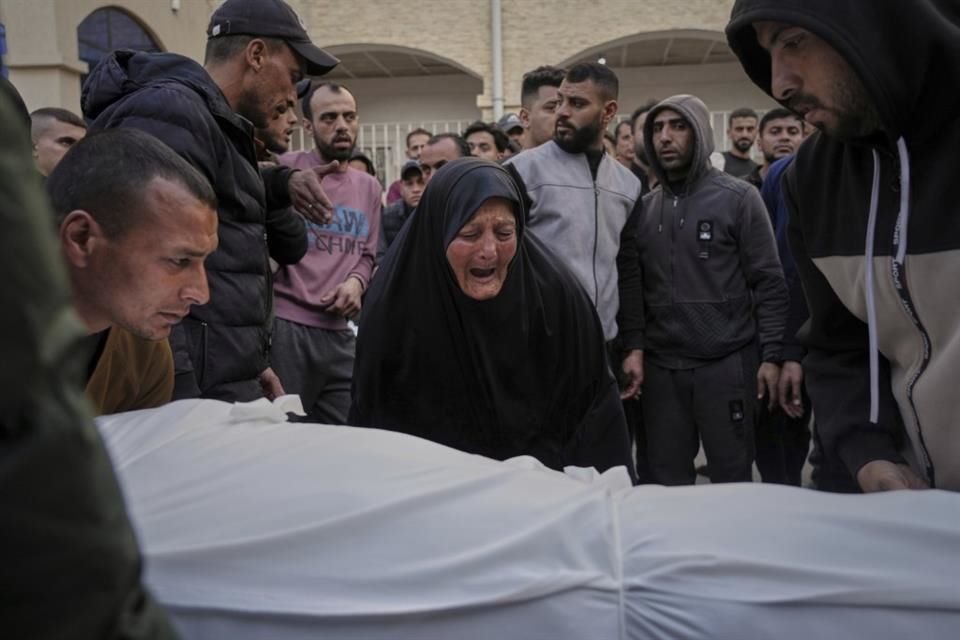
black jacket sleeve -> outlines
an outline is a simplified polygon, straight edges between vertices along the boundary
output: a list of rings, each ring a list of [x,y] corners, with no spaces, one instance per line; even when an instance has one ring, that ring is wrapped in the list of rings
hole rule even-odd
[[[780,362],[782,357],[782,343],[789,301],[785,280],[776,247],[776,243],[766,208],[757,190],[751,186],[745,190],[742,203],[739,244],[740,259],[745,278],[753,296],[762,362]]]
[[[642,198],[638,198],[624,228],[621,233],[620,247],[616,260],[618,275],[619,308],[617,317],[618,331],[618,346],[624,352],[643,348],[644,311],[643,302],[643,281],[638,236],[640,219],[643,209]]]
[[[378,243],[376,255],[376,264],[380,264],[388,248],[386,228],[386,224],[385,220],[386,216],[385,211],[381,218],[381,223],[380,234],[378,238]]]
[[[796,273],[787,279],[787,283],[789,298],[789,307],[783,341],[783,349],[782,356],[784,361],[802,362],[806,350],[797,335],[809,317],[809,313],[800,280]]]
[[[261,167],[260,171],[265,187],[267,210],[265,222],[269,255],[277,262],[282,265],[294,264],[300,261],[307,251],[307,239],[305,223],[301,216],[291,208],[291,199],[289,193],[289,179],[295,171],[285,166],[275,166]]]
[[[904,461],[899,451],[906,434],[891,387],[889,362],[880,354],[879,419],[877,424],[870,423],[869,344],[867,326],[843,305],[807,252],[801,220],[791,195],[793,166],[783,182],[790,219],[788,229],[789,241],[809,308],[810,317],[800,333],[800,338],[807,350],[803,363],[806,383],[816,417],[816,428],[823,447],[824,462],[829,467],[839,458],[853,479],[862,466],[873,460]]]
[[[283,209],[268,210],[266,216],[266,229],[269,254],[275,261],[282,265],[290,265],[299,262],[307,252],[308,242],[305,223],[302,217],[291,208],[287,207]]]
[[[291,200],[289,190],[289,182],[291,175],[298,171],[282,165],[261,167],[260,171],[265,187],[267,211],[285,209],[291,206]]]

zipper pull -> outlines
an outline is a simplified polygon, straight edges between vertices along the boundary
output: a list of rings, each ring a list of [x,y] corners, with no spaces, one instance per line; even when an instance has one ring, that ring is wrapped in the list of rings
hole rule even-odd
[[[678,196],[674,196],[673,201],[673,206],[675,209],[678,205],[678,200],[679,200]]]

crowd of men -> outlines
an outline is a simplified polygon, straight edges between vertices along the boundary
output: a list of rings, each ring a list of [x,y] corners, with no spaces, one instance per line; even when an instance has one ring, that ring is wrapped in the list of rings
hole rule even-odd
[[[815,119],[801,117],[827,98],[792,98],[792,86],[768,90],[789,108],[733,110],[727,124],[728,151],[717,152],[707,106],[694,95],[678,95],[642,104],[624,118],[618,76],[602,63],[580,63],[566,69],[542,65],[523,76],[520,111],[492,123],[476,121],[459,134],[409,130],[400,178],[382,188],[370,159],[357,149],[361,107],[349,87],[318,79],[338,62],[313,44],[286,4],[228,0],[212,16],[204,65],[178,55],[116,52],[92,71],[83,88],[83,118],[60,108],[40,108],[29,115],[36,168],[48,181],[78,313],[88,327],[92,352],[86,389],[100,412],[109,413],[198,396],[236,401],[298,393],[312,419],[343,425],[350,405],[356,324],[362,324],[363,295],[436,171],[460,157],[473,156],[504,164],[525,194],[529,229],[564,262],[591,298],[603,328],[611,367],[619,378],[641,482],[688,484],[697,481],[694,460],[702,446],[708,464],[698,470],[715,482],[752,480],[755,462],[763,481],[799,485],[811,442],[812,405],[805,383],[805,344],[796,336],[809,317],[801,280],[810,265],[795,258],[788,242],[791,211],[800,195],[786,196],[782,180],[802,143],[819,128],[843,137]],[[191,198],[162,175],[133,196],[123,180],[136,181],[125,145],[143,146],[140,138],[104,135],[103,130],[136,131],[153,136],[186,160],[213,192],[191,187]],[[815,482],[824,489],[851,490],[888,486],[858,474],[874,459],[840,451],[857,429],[846,424],[841,439],[832,432],[814,442]],[[135,244],[110,205],[137,197],[151,213],[143,247]],[[911,473],[897,446],[889,446],[878,459],[895,465],[907,486],[928,486],[934,478]],[[100,185],[104,201],[79,205],[77,183]],[[300,118],[314,148],[290,153],[291,138]],[[757,28],[763,50],[773,50],[785,36]],[[115,172],[87,159],[99,153],[114,158]],[[871,364],[872,375],[887,373],[885,362]],[[190,214],[167,231],[157,225]],[[820,319],[820,332],[829,331],[831,319]]]
[[[311,42],[298,17],[282,0],[226,0],[212,15],[204,64],[171,53],[114,52],[92,70],[83,87],[82,118],[61,109],[28,111],[11,84],[0,77],[0,170],[4,226],[4,394],[0,394],[2,547],[7,550],[0,600],[5,627],[18,637],[176,637],[141,585],[139,553],[110,464],[78,397],[78,380],[98,414],[150,408],[184,397],[244,401],[296,393],[313,420],[343,424],[350,401],[355,339],[351,320],[362,328],[364,291],[380,276],[378,261],[409,225],[427,185],[444,166],[470,154],[504,164],[525,198],[525,227],[563,263],[595,307],[609,366],[618,377],[640,481],[682,486],[696,481],[695,455],[703,447],[712,482],[750,481],[754,462],[764,481],[799,485],[809,449],[816,488],[847,492],[937,488],[960,491],[960,442],[955,424],[960,323],[954,286],[960,223],[950,210],[959,185],[950,161],[960,141],[957,93],[948,82],[960,69],[959,13],[953,0],[895,3],[806,0],[736,0],[726,37],[750,79],[782,106],[762,113],[738,108],[728,118],[729,151],[716,151],[707,104],[692,94],[669,96],[640,106],[620,122],[619,78],[601,63],[536,68],[523,77],[520,113],[455,134],[413,130],[407,137],[407,160],[386,195],[356,145],[361,107],[348,87],[320,80],[338,61]],[[314,148],[290,153],[298,106]],[[26,166],[28,129],[36,168]]]

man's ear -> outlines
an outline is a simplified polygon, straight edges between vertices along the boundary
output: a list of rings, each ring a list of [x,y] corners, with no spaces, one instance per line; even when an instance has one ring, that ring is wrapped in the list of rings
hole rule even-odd
[[[307,133],[311,133],[312,135],[313,129],[312,122],[305,118],[302,121],[302,126],[303,130]]]
[[[603,128],[606,129],[609,124],[613,121],[618,111],[618,102],[615,100],[609,100],[604,104],[603,111],[603,116],[602,120]]]
[[[265,41],[258,38],[253,38],[247,45],[244,51],[245,59],[247,66],[257,72],[261,71],[264,67],[267,56],[267,45]]]
[[[84,268],[89,264],[90,258],[103,235],[102,229],[88,212],[81,210],[74,210],[67,214],[60,225],[59,232],[62,253],[67,263],[74,268]]]
[[[518,116],[524,129],[528,129],[530,125],[530,116],[529,112],[525,107],[521,107]]]

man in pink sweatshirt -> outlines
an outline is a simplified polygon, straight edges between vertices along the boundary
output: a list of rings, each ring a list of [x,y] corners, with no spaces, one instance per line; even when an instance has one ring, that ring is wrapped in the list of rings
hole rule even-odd
[[[338,161],[338,168],[323,178],[322,185],[334,208],[334,220],[324,226],[307,220],[308,251],[299,263],[281,268],[275,279],[275,317],[272,354],[273,366],[286,390],[300,395],[309,416],[330,424],[345,424],[350,404],[350,392],[355,349],[355,335],[346,322],[360,312],[362,295],[374,270],[381,215],[381,185],[372,176],[349,167],[347,162],[355,146],[359,122],[356,100],[346,88],[332,83],[313,85],[302,99],[305,131],[313,134],[315,150],[282,154],[279,163],[302,170]]]

